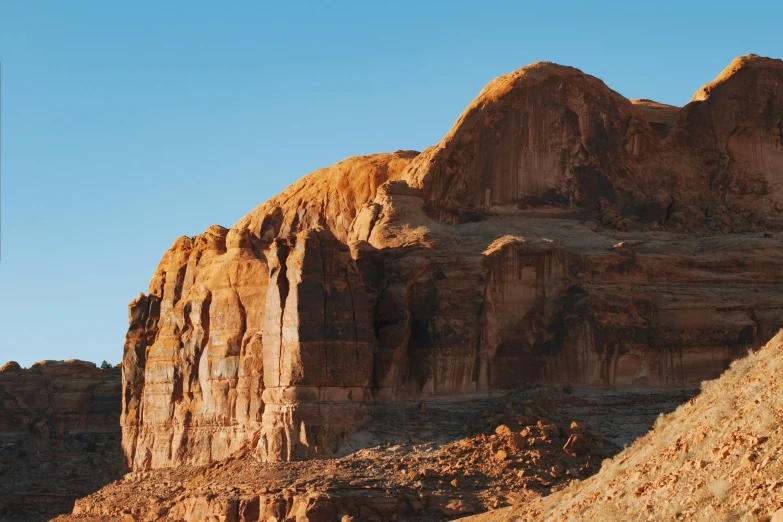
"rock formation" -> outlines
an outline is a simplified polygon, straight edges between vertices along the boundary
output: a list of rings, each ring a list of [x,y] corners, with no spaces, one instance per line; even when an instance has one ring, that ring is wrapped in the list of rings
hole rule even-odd
[[[294,462],[261,462],[248,445],[223,461],[201,466],[181,466],[131,472],[97,492],[77,501],[72,514],[58,517],[55,522],[124,522],[162,520],[184,522],[223,521],[246,522],[294,521],[301,522],[394,521],[400,522],[441,521],[538,499],[565,488],[573,479],[585,479],[599,471],[603,460],[618,453],[619,447],[647,433],[662,411],[670,411],[696,394],[664,389],[642,393],[626,390],[574,390],[571,395],[547,386],[529,386],[506,395],[462,400],[435,398],[425,403],[387,404],[372,408],[372,418],[360,433],[374,444],[342,457]]]
[[[121,377],[119,368],[100,369],[88,361],[42,361],[25,370],[13,361],[0,367],[0,520],[32,522],[47,520],[60,513],[70,512],[76,499],[94,491],[122,475],[125,465],[120,443]]]
[[[163,257],[147,292],[132,302],[123,365],[123,447],[133,469],[219,461],[249,442],[264,461],[295,460],[333,455],[367,417],[367,405],[442,396],[468,396],[512,389],[530,382],[607,386],[685,386],[719,375],[731,361],[772,336],[783,324],[783,255],[778,234],[783,208],[783,61],[747,55],[736,60],[682,109],[645,100],[629,101],[593,77],[569,67],[539,62],[490,82],[439,144],[420,153],[407,151],[352,158],[310,174],[227,229],[215,225],[200,236],[179,238]]]
[[[60,432],[64,430],[85,430],[113,432],[118,430],[118,424],[121,407],[121,377],[119,368],[100,369],[90,362],[75,360],[62,361],[42,361],[27,369],[21,368],[18,363],[11,361],[0,367],[0,432],[27,431],[39,431],[47,433]]]

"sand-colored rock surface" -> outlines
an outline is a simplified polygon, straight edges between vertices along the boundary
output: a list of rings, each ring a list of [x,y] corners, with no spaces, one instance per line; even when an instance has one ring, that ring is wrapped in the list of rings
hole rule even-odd
[[[441,142],[419,154],[407,151],[352,158],[310,174],[227,229],[213,225],[201,236],[179,238],[164,256],[146,294],[131,303],[123,370],[123,446],[132,468],[139,470],[176,465],[198,465],[221,460],[249,443],[263,461],[296,460],[334,455],[368,419],[368,406],[384,402],[487,394],[534,382],[611,387],[679,387],[716,377],[736,358],[770,338],[783,324],[783,251],[780,246],[783,157],[783,66],[780,60],[750,56],[740,58],[682,108],[625,99],[597,79],[572,68],[540,62],[490,82]]]
[[[99,369],[89,361],[42,361],[25,370],[13,361],[0,367],[0,521],[31,522],[48,520],[57,514],[70,512],[76,499],[95,491],[123,474],[126,467],[120,444],[121,377],[119,368]]]

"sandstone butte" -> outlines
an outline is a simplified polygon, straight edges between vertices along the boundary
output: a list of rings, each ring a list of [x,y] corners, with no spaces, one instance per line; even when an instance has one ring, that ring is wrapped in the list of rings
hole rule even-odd
[[[334,455],[366,420],[372,405],[437,397],[475,396],[511,390],[529,382],[610,387],[681,387],[719,376],[733,360],[772,338],[783,325],[783,253],[780,236],[783,214],[783,61],[750,55],[738,58],[681,109],[646,100],[627,100],[597,79],[573,68],[541,61],[494,80],[481,91],[440,143],[421,152],[405,151],[350,158],[310,174],[242,218],[230,230],[215,225],[196,237],[180,237],[162,257],[148,290],[129,305],[130,326],[123,351],[122,446],[132,470],[211,463],[249,446],[262,462],[301,460]]]

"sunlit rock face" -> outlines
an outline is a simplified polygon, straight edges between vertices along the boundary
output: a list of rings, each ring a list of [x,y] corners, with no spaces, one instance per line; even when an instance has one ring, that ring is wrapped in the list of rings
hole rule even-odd
[[[751,56],[738,59],[682,109],[644,100],[630,101],[574,68],[538,63],[489,83],[440,144],[421,153],[405,151],[352,158],[312,173],[248,214],[230,229],[213,226],[200,236],[179,238],[163,258],[146,294],[132,302],[123,369],[123,445],[135,469],[217,461],[244,447],[266,460],[294,460],[333,455],[366,419],[369,404],[443,396],[469,396],[507,390],[532,382],[613,387],[679,387],[717,376],[734,358],[771,337],[783,324],[783,259],[777,227],[783,214],[780,201],[783,62]]]
[[[414,165],[406,177],[413,186],[423,187],[429,198],[439,204],[460,207],[489,207],[494,205],[555,203],[575,205],[596,203],[600,196],[612,201],[623,196],[623,180],[632,164],[654,153],[659,141],[642,111],[597,79],[572,68],[549,63],[537,63],[492,81],[461,116],[447,137]]]
[[[676,146],[691,148],[701,156],[713,190],[723,197],[735,197],[764,210],[779,212],[783,210],[783,138],[783,85],[780,81],[783,70],[783,62],[751,55],[737,58],[712,82],[704,86],[693,96],[692,100],[680,113],[669,143]]]
[[[224,458],[252,440],[266,459],[285,460],[333,453],[363,418],[371,393],[374,335],[361,273],[346,243],[350,227],[361,207],[374,199],[378,186],[398,177],[415,153],[402,152],[351,159],[313,174],[246,216],[241,224],[229,230],[215,225],[196,238],[179,237],[163,258],[150,285],[149,296],[140,295],[129,307],[131,324],[125,345],[123,442],[126,454],[135,468],[204,463]]]

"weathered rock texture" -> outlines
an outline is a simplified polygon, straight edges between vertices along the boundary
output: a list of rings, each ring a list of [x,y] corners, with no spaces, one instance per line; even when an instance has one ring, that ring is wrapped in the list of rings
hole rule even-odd
[[[72,510],[75,499],[93,492],[122,475],[125,465],[120,443],[121,377],[119,368],[99,369],[92,363],[80,361],[43,361],[23,370],[16,362],[9,362],[0,368],[0,520],[32,522],[48,520],[52,517]]]
[[[334,454],[365,417],[367,403],[441,396],[484,394],[533,382],[610,386],[684,386],[718,375],[730,361],[783,327],[783,254],[777,234],[783,210],[783,61],[751,56],[739,58],[683,108],[626,99],[595,78],[569,67],[539,62],[491,82],[461,116],[441,143],[419,154],[407,151],[352,158],[315,172],[247,215],[229,230],[214,225],[197,238],[180,237],[163,258],[146,294],[132,302],[124,362],[123,445],[135,469],[219,461],[250,440],[264,460],[293,460]]]
[[[119,368],[100,369],[90,362],[71,360],[67,361],[44,361],[34,364],[30,369],[23,369],[15,362],[11,361],[0,367],[0,432],[46,430],[46,433],[65,430],[117,431],[121,406],[121,377]]]

